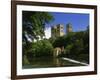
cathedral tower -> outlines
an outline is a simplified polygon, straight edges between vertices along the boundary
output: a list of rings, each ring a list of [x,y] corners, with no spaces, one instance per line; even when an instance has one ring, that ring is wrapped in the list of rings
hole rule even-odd
[[[72,32],[73,31],[72,28],[72,24],[70,23],[69,22],[66,26],[67,31],[66,29],[67,32],[66,33]]]
[[[52,27],[51,30],[51,36],[54,38],[62,36],[64,36],[64,26],[62,24],[58,24],[58,25]]]
[[[57,27],[57,37],[64,36],[64,26],[62,24],[58,24]]]

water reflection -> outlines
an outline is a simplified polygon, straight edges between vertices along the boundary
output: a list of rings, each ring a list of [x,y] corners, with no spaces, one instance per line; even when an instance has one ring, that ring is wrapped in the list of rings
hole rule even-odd
[[[53,64],[54,62],[55,66],[59,66],[57,67],[62,66],[62,64],[61,59],[57,58],[53,58]]]
[[[65,67],[70,66],[83,66],[80,64],[78,64],[70,62],[66,60],[64,60],[61,58],[34,58],[31,64],[30,62],[30,65],[24,65],[23,68],[41,68],[54,67],[64,67],[67,66]]]

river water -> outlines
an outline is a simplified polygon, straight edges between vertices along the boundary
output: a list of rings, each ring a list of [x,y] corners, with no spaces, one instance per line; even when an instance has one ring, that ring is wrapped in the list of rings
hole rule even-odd
[[[23,69],[34,68],[43,68],[56,67],[65,67],[78,66],[84,66],[84,65],[76,63],[71,62],[67,60],[63,60],[62,58],[34,58],[31,64],[27,65],[23,65],[22,67]]]

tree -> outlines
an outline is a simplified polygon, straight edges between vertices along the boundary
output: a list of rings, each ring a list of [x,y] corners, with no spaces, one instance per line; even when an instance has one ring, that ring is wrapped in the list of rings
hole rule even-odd
[[[51,43],[47,40],[46,39],[44,40],[40,40],[36,42],[31,43],[32,45],[31,49],[28,50],[26,55],[29,61],[29,62],[33,62],[31,61],[35,58],[45,57],[49,57],[48,58],[53,56],[53,47]]]
[[[56,47],[65,47],[66,46],[66,42],[65,37],[67,36],[61,36],[63,37],[58,37],[54,40],[56,41],[53,41],[53,46]]]
[[[44,34],[45,24],[47,24],[51,22],[54,18],[53,17],[50,13],[46,12],[39,12],[27,11],[23,11],[22,14],[23,15],[22,18],[23,23],[22,21],[23,33],[22,32],[23,36],[23,40],[24,42],[28,42],[28,38],[30,38],[32,40],[36,39],[37,40],[40,38],[44,38],[42,37],[46,35]]]
[[[89,63],[89,28],[86,29],[88,30],[77,32],[69,33],[66,38],[67,45],[66,46],[65,51],[66,57],[67,57],[80,61],[84,62]]]

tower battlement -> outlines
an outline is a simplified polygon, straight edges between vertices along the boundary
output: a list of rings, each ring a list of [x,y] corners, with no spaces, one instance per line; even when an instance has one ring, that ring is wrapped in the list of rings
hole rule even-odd
[[[51,31],[51,37],[53,38],[60,37],[65,35],[67,33],[72,32],[72,26],[69,22],[66,26],[66,33],[64,32],[64,25],[63,24],[59,24],[52,26]]]

